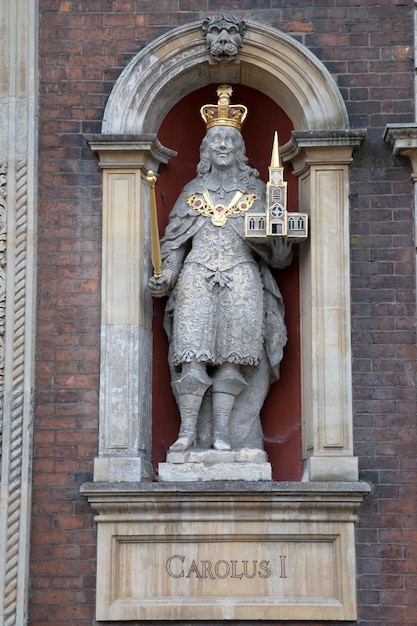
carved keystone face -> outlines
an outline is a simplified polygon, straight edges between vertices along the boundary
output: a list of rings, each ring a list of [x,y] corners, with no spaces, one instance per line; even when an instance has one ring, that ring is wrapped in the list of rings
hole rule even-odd
[[[232,127],[224,126],[210,128],[207,132],[207,142],[209,157],[213,165],[219,169],[228,169],[234,164],[236,157],[236,152],[238,144],[239,131]]]
[[[207,47],[212,55],[217,61],[224,62],[230,62],[235,59],[242,44],[242,35],[238,25],[223,19],[212,23],[207,26],[206,37]]]

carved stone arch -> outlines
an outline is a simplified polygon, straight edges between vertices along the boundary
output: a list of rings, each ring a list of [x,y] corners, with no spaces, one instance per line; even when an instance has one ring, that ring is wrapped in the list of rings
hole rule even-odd
[[[310,50],[288,35],[264,25],[248,22],[243,47],[238,57],[238,63],[224,67],[209,65],[200,22],[182,26],[156,39],[137,54],[126,67],[115,84],[105,110],[102,128],[102,134],[130,134],[157,133],[161,122],[172,106],[189,93],[212,82],[239,82],[257,89],[270,97],[285,111],[292,121],[295,129],[312,131],[332,129],[348,129],[349,123],[344,102],[333,78],[325,67]]]

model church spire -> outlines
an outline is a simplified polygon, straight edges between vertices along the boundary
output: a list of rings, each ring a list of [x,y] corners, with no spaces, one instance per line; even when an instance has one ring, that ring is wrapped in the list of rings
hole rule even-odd
[[[246,237],[254,237],[285,236],[289,238],[298,238],[303,239],[307,237],[308,231],[308,215],[296,212],[287,213],[287,183],[284,179],[284,169],[282,165],[279,150],[278,134],[276,130],[274,135],[271,159],[269,169],[269,179],[266,185],[266,209],[265,213],[249,213],[245,218],[245,231]]]

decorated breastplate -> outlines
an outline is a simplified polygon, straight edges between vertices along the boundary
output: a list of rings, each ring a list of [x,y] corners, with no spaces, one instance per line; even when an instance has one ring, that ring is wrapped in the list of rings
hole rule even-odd
[[[253,204],[259,197],[255,194],[243,194],[239,190],[228,204],[214,203],[207,190],[202,193],[196,193],[186,196],[186,201],[189,207],[203,216],[211,218],[213,225],[221,227],[225,225],[228,218],[239,215],[249,210]]]
[[[230,219],[222,228],[214,226],[211,220],[206,220],[193,237],[192,247],[185,260],[184,264],[189,263],[198,263],[213,271],[226,271],[236,265],[243,263],[255,263],[252,251],[248,245],[243,235],[243,229],[242,227],[240,235],[233,226]]]

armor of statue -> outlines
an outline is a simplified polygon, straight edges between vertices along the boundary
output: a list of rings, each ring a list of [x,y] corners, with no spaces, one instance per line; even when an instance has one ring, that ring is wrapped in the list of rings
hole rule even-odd
[[[162,276],[150,278],[150,290],[154,297],[168,296],[164,324],[169,340],[169,359],[173,389],[181,415],[181,426],[177,441],[170,447],[170,451],[184,451],[193,447],[220,450],[248,448],[263,449],[263,438],[260,420],[260,412],[271,383],[279,378],[279,366],[287,340],[282,297],[268,267],[283,268],[292,261],[292,246],[286,237],[251,238],[245,235],[245,215],[265,213],[265,185],[259,178],[258,172],[247,165],[244,142],[240,130],[247,113],[244,105],[230,105],[231,86],[221,85],[218,90],[219,100],[217,105],[206,105],[200,110],[208,128],[200,149],[200,162],[197,167],[197,177],[186,185],[171,212],[168,225],[161,241]]]

